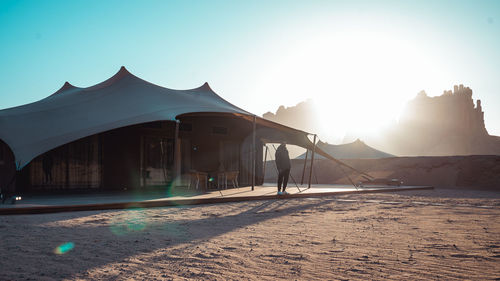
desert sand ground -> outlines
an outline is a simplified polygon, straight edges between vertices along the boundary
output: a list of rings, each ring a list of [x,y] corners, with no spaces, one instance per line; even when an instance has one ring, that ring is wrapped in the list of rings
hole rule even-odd
[[[379,279],[390,280],[447,279],[500,280],[500,192],[475,192],[464,190],[438,189],[427,191],[414,191],[384,194],[351,195],[309,199],[289,199],[231,203],[226,204],[132,210],[97,211],[17,216],[0,216],[0,280],[185,280],[273,280],[278,279],[301,280],[362,280]]]

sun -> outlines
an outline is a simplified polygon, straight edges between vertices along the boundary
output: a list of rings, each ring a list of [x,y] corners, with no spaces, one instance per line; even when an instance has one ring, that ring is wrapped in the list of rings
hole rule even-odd
[[[396,122],[406,102],[427,85],[435,83],[439,78],[441,71],[435,60],[422,48],[413,42],[404,40],[404,37],[381,33],[351,30],[342,32],[332,32],[309,38],[288,52],[271,70],[272,84],[280,86],[274,90],[286,94],[287,100],[300,101],[310,97],[316,101],[317,114],[320,120],[322,129],[320,133],[323,139],[338,143],[346,134],[357,135],[361,138],[380,134],[384,128]]]

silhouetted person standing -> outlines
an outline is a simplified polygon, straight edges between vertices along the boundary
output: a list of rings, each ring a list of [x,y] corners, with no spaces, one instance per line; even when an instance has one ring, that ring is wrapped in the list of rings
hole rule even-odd
[[[45,183],[51,183],[52,181],[52,174],[53,160],[51,155],[49,154],[51,153],[47,153],[43,156],[42,163],[42,167],[44,172],[45,178]]]
[[[281,144],[276,151],[275,156],[276,164],[278,171],[278,195],[287,194],[286,189],[290,172],[291,165],[288,151],[286,147],[286,143],[281,143]]]

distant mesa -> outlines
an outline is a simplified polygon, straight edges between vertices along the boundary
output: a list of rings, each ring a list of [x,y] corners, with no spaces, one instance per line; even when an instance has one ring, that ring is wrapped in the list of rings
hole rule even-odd
[[[395,156],[378,150],[371,147],[367,145],[361,140],[357,139],[357,140],[351,143],[338,145],[334,145],[319,141],[317,144],[318,147],[332,156],[339,159],[376,159],[393,157]],[[295,158],[296,159],[304,159],[306,154],[305,153]],[[315,159],[326,159],[319,155],[315,155]],[[308,159],[311,155],[309,152]]]

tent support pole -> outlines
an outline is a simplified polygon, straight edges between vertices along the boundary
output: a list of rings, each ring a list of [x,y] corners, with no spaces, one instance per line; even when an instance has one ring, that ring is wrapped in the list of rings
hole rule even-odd
[[[303,185],[304,181],[304,179],[306,167],[308,156],[308,151],[310,150],[306,149],[306,153],[304,161],[303,171],[301,181],[301,185]]]
[[[253,191],[255,187],[255,181],[256,163],[256,120],[256,116],[254,116],[253,121],[252,143],[252,186],[251,190]]]
[[[65,162],[66,166],[65,173],[65,187],[68,188],[69,188],[70,183],[70,179],[69,162],[70,155],[69,145],[65,145],[65,149],[66,157]]]
[[[141,171],[140,176],[141,174],[140,186],[143,187],[146,185],[146,180],[144,170],[144,153],[145,155],[144,148],[144,136],[141,136],[140,139],[140,167]],[[174,156],[175,158],[175,155]]]
[[[180,151],[179,132],[179,125],[180,121],[176,120],[174,140],[174,182],[176,179],[180,182],[180,175],[181,177],[180,170]]]
[[[268,147],[266,143],[265,150],[264,162],[263,167],[263,171],[262,175],[264,179],[265,176],[265,174],[267,159],[267,157]]]
[[[311,162],[309,178],[308,189],[311,188],[311,184],[313,169],[314,160],[316,145],[316,134],[314,135],[313,148],[311,158]]]

